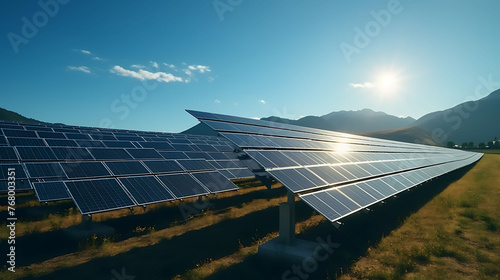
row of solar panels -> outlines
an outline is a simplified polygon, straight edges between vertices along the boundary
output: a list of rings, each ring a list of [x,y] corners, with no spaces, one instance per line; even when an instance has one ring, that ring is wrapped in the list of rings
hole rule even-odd
[[[408,149],[416,148],[417,149],[434,149],[435,147],[410,143],[404,143],[396,141],[367,137],[351,134],[324,130],[275,122],[251,119],[233,116],[218,114],[189,110],[186,111],[213,129],[218,132],[233,132],[243,134],[278,136],[289,138],[305,139],[331,142],[372,145],[373,146],[378,145],[392,147],[400,147]]]
[[[173,133],[155,132],[128,130],[104,128],[99,128],[75,126],[56,124],[41,124],[5,121],[1,120],[0,123],[0,135],[4,135],[2,131],[3,129],[8,130],[20,130],[48,132],[58,132],[74,134],[89,134],[97,139],[100,135],[104,137],[111,136],[122,137],[134,136],[155,138],[170,139],[175,138],[179,139],[188,138],[191,140],[217,140],[217,137],[205,135],[192,135]]]
[[[92,148],[70,147],[38,147],[16,146],[14,147],[0,147],[0,163],[7,161],[12,162],[19,161],[69,161],[76,160],[80,161],[91,160],[130,160],[139,159],[143,160],[152,159],[188,159],[201,158],[209,160],[237,159],[235,153],[226,151],[222,152],[182,151],[158,151],[152,148]]]
[[[477,154],[467,159],[427,167],[374,179],[327,189],[317,192],[300,195],[300,198],[332,222],[368,207],[387,198],[416,186],[434,178],[473,163],[480,159],[481,155]]]
[[[217,171],[211,171],[209,172],[185,173],[173,174],[97,179],[73,181],[61,181],[34,183],[34,188],[38,198],[42,201],[59,200],[72,198],[82,214],[89,214],[106,211],[173,200],[202,195],[219,193],[238,189],[239,188]]]
[[[0,176],[0,180],[7,180],[7,168],[16,168],[16,179],[46,179],[55,178],[72,179],[95,178],[117,176],[169,173],[192,171],[219,170],[229,169],[246,168],[239,160],[229,160],[209,161],[202,159],[181,159],[179,160],[155,160],[133,161],[108,161],[70,162],[49,162],[0,165],[2,174]]]
[[[441,175],[479,160],[482,154],[422,145],[397,142],[331,132],[223,115],[192,111],[188,111],[202,122],[213,128],[245,152],[273,177],[294,193],[298,193],[300,197],[312,207],[331,221],[337,220],[343,217],[404,190]],[[350,140],[339,143],[339,137]]]

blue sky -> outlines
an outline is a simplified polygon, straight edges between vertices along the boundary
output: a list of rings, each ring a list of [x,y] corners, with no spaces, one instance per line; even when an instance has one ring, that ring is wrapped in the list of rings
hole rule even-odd
[[[467,100],[480,98],[500,86],[500,36],[498,28],[500,24],[500,1],[292,1],[258,1],[236,0],[194,1],[94,1],[42,0],[43,7],[36,1],[1,1],[0,6],[1,60],[0,77],[1,107],[44,121],[77,125],[160,131],[181,132],[198,122],[183,110],[192,109],[249,117],[277,116],[295,118],[307,115],[322,115],[333,111],[369,108],[398,116],[420,117],[430,112],[447,108]]]

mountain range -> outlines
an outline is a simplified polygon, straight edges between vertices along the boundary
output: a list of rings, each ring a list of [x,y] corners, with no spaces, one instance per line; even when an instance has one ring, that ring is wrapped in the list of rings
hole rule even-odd
[[[458,144],[465,142],[471,142],[478,143],[491,141],[496,137],[500,137],[500,89],[478,100],[465,102],[451,108],[427,114],[417,120],[410,117],[403,118],[367,109],[355,111],[342,111],[334,112],[321,116],[308,116],[295,120],[273,116],[260,118],[264,120],[335,131],[359,134],[367,136],[400,141],[436,145],[445,145],[451,141]],[[211,129],[202,124],[198,124],[182,133],[201,134],[214,133]]]

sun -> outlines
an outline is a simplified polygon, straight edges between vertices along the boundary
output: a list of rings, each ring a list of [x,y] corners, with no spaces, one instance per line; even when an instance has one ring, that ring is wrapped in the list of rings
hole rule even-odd
[[[376,78],[375,86],[378,92],[383,95],[391,95],[398,92],[400,88],[400,78],[397,73],[393,72],[383,72],[379,74],[378,74]]]

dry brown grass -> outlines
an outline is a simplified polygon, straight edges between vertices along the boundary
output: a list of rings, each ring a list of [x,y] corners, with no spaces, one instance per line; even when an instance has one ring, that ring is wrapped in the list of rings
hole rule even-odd
[[[280,203],[286,201],[285,197],[268,199],[255,199],[248,203],[243,204],[238,207],[232,207],[227,211],[220,214],[216,214],[209,210],[201,213],[186,223],[172,226],[165,229],[159,230],[143,235],[131,238],[118,242],[112,242],[103,244],[97,248],[90,248],[83,251],[68,254],[56,257],[43,262],[34,264],[16,269],[16,273],[12,279],[17,279],[29,276],[36,276],[48,274],[57,270],[64,268],[76,266],[97,258],[113,256],[129,251],[134,248],[138,248],[155,245],[163,240],[179,236],[187,232],[202,229],[228,219],[234,219],[242,217],[253,212],[276,206]],[[124,211],[115,211],[121,213],[102,213],[98,219],[109,219],[112,217],[120,217],[129,210]],[[248,192],[255,191],[249,189],[242,192]],[[228,193],[220,196],[231,196]]]
[[[500,222],[500,155],[485,155],[480,162],[459,180],[453,183],[418,211],[409,217],[402,226],[380,241],[378,245],[368,249],[367,255],[359,259],[352,267],[350,272],[339,279],[500,279],[500,235],[498,226]]]

